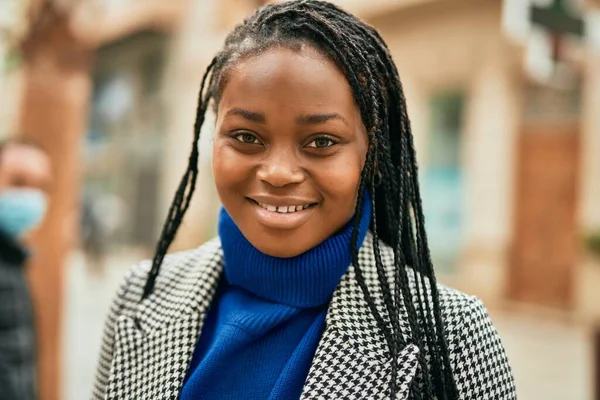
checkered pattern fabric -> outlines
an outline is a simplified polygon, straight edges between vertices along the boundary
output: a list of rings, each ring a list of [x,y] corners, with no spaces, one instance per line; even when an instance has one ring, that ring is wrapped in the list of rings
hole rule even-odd
[[[111,308],[107,321],[93,396],[93,400],[106,399],[177,399],[204,319],[222,273],[222,253],[219,240],[214,239],[196,250],[170,255],[165,260],[153,294],[139,304],[150,263],[143,263],[133,268],[124,281]],[[356,280],[354,268],[350,267],[335,291],[326,318],[326,326],[304,386],[301,399],[389,399],[389,380],[392,366],[387,346]],[[461,399],[516,399],[514,380],[502,344],[482,303],[478,299],[438,284],[440,299],[453,371]],[[411,385],[423,382],[417,358],[422,351],[429,360],[428,349],[410,343],[408,316],[403,308],[401,312],[401,325],[408,343],[398,357],[398,400],[407,398]],[[368,234],[359,254],[360,266],[377,307],[381,310],[385,308],[377,277],[373,250],[372,235]],[[382,258],[392,280],[393,251],[382,243]],[[429,287],[418,289],[414,278],[408,283],[414,299],[419,291],[429,293]]]
[[[36,368],[36,339],[34,327],[34,312],[25,274],[25,252],[15,243],[9,243],[7,239],[0,237],[0,400],[33,400],[37,397]]]

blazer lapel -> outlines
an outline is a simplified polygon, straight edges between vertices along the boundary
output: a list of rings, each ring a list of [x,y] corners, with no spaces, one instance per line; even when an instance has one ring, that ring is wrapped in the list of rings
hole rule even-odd
[[[139,305],[134,315],[123,315],[117,320],[114,356],[107,393],[109,399],[177,399],[209,306],[214,296],[222,270],[222,255],[218,241],[214,241],[194,252],[169,256],[165,261],[153,293]]]
[[[302,400],[322,398],[367,399],[389,398],[389,381],[391,374],[391,358],[385,338],[380,331],[356,278],[354,267],[350,266],[334,293],[326,318],[326,328],[318,347],[301,396]],[[371,234],[369,232],[359,253],[359,263],[367,286],[382,316],[387,319],[376,271]],[[417,371],[419,348],[413,344],[407,344],[401,351],[398,357],[398,393],[395,399],[406,399],[412,382]],[[406,332],[410,332],[407,318],[401,318],[402,331],[409,342]],[[385,265],[393,261],[393,255],[383,252],[382,257]]]

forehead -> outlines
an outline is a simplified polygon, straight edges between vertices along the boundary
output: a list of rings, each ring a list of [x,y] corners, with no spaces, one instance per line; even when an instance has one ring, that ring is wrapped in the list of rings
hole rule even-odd
[[[299,49],[292,49],[284,47],[273,47],[259,54],[241,60],[229,71],[226,84],[219,104],[245,102],[255,106],[265,105],[265,101],[271,103],[275,103],[281,107],[307,108],[337,107],[337,111],[354,112],[359,111],[356,107],[351,88],[345,76],[333,61],[311,46],[306,45]]]
[[[50,161],[48,156],[42,151],[34,147],[17,144],[10,144],[4,148],[0,154],[0,173],[10,179],[15,176],[31,177],[37,179],[49,179],[50,171]]]

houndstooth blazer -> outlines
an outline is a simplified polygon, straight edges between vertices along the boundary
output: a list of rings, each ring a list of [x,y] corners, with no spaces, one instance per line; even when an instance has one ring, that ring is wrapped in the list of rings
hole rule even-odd
[[[139,303],[150,265],[149,261],[139,264],[129,272],[112,305],[107,320],[92,399],[177,399],[206,315],[222,272],[222,253],[220,243],[217,237],[195,250],[174,254],[166,257],[153,293]],[[385,340],[379,330],[354,275],[354,269],[351,265],[334,293],[326,318],[326,327],[319,344],[304,386],[301,399],[389,399],[390,358]],[[438,284],[440,300],[453,371],[461,399],[516,399],[513,377],[502,344],[485,308],[478,299]],[[398,357],[398,399],[406,399],[411,384],[421,381],[417,359],[419,351],[429,351],[409,343]],[[364,272],[364,277],[378,307],[384,308],[376,273],[372,236],[369,232],[359,253],[359,262]],[[382,243],[382,257],[385,266],[393,266],[393,250]],[[401,313],[403,332],[410,332],[406,311]]]

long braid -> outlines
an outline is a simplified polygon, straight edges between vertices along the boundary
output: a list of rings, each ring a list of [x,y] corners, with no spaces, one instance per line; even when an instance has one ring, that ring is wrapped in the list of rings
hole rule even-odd
[[[162,230],[146,283],[143,292],[142,299],[147,298],[151,293],[154,287],[156,278],[159,272],[160,266],[173,239],[190,204],[195,188],[198,172],[198,158],[199,154],[198,145],[202,125],[204,121],[206,112],[210,98],[210,92],[205,93],[205,86],[208,78],[215,63],[215,58],[207,68],[202,80],[199,94],[191,153],[188,162],[188,167],[179,185],[168,213],[168,216]]]
[[[417,180],[418,170],[411,129],[408,119],[406,107],[406,103],[397,70],[393,62],[390,62],[391,70],[393,77],[392,82],[397,83],[397,91],[402,99],[399,103],[401,107],[401,111],[403,118],[399,119],[403,124],[402,128],[408,133],[406,135],[402,135],[402,139],[409,142],[405,144],[404,149],[409,151],[400,151],[401,157],[405,157],[408,152],[413,168],[407,169],[413,171],[411,174],[413,191],[412,196],[416,209],[414,212],[417,228],[417,238],[419,250],[424,252],[423,262],[425,265],[425,272],[428,277],[435,279],[435,277],[428,246],[425,231],[421,199]],[[432,283],[431,288],[433,300],[433,310],[435,317],[437,327],[443,327],[441,312],[439,305],[439,297],[437,286]],[[448,383],[453,387],[450,389],[444,387],[444,393],[456,391],[456,384],[452,378],[449,358],[443,358],[445,379],[440,383]],[[439,354],[438,352],[449,352],[443,331],[436,335],[438,348],[434,353]],[[386,46],[385,52],[386,56],[391,60],[391,56]],[[379,34],[375,30],[371,30],[373,34],[380,38]],[[429,315],[429,306],[427,309]],[[428,315],[429,320],[432,318]],[[401,188],[406,186],[401,185]]]
[[[187,169],[176,192],[158,243],[143,297],[150,295],[164,257],[189,206],[198,173],[198,141],[205,114],[211,101],[217,107],[231,67],[248,56],[259,54],[275,46],[286,46],[297,51],[304,45],[312,46],[330,58],[346,76],[368,135],[368,150],[357,193],[355,227],[351,241],[352,262],[357,282],[388,346],[392,365],[389,394],[393,397],[397,391],[396,383],[399,351],[410,341],[429,351],[432,360],[426,358],[426,350],[418,354],[421,382],[411,387],[411,398],[457,399],[457,390],[452,373],[433,268],[428,248],[417,176],[417,164],[405,99],[399,75],[389,50],[377,31],[329,2],[313,0],[297,0],[264,6],[235,28],[226,38],[224,49],[213,59],[202,80],[195,123],[193,144]],[[382,314],[368,285],[358,259],[358,222],[361,216],[365,190],[371,190],[373,245],[377,278],[384,306]],[[392,287],[381,256],[381,240],[393,248],[394,258]],[[401,326],[401,310],[405,310],[409,326]],[[379,187],[374,183],[377,175],[381,176]],[[414,289],[409,283],[414,280]]]
[[[363,292],[368,305],[375,318],[377,325],[384,336],[389,347],[391,348],[394,344],[394,340],[381,315],[378,311],[374,301],[368,289],[362,270],[359,266],[358,257],[358,248],[357,244],[358,238],[358,226],[362,212],[362,207],[364,200],[364,190],[366,186],[362,177],[359,186],[359,190],[357,200],[357,217],[355,218],[353,231],[351,241],[352,263],[355,269],[355,273],[357,281]]]
[[[399,273],[395,275],[395,302],[397,305],[400,303],[398,298],[400,294],[400,287],[402,286],[406,287],[406,279],[404,285],[402,284],[401,277],[406,275]],[[427,304],[426,311],[423,311],[421,306],[420,309],[423,319],[432,320],[429,312],[430,308]],[[435,338],[434,340],[435,335],[432,330],[433,329],[428,329],[427,333],[429,337],[428,338],[431,343],[435,343]],[[417,246],[419,249],[424,248],[420,239],[421,235],[417,233],[417,237],[419,238]],[[440,383],[441,389],[441,394],[445,393],[444,382],[442,379]],[[436,356],[438,355],[437,351],[433,353],[437,363],[440,361]],[[421,282],[424,287],[424,279],[423,275],[420,275]],[[401,194],[400,199],[400,204],[405,204]],[[403,125],[406,125],[404,121],[407,121],[407,117],[400,119],[403,121]],[[406,151],[400,151],[401,157],[405,155]],[[417,294],[420,298],[419,286],[417,286]],[[401,160],[400,165],[406,165],[402,159]],[[388,214],[393,214],[393,210],[388,210]],[[389,54],[386,50],[385,52],[389,59]],[[431,265],[431,262],[427,263],[426,259],[425,264]],[[382,63],[378,63],[378,67],[381,67]],[[398,186],[401,188],[406,187],[403,185]],[[388,64],[393,66],[393,63],[388,63]],[[406,137],[411,135],[402,135]],[[413,254],[417,252],[414,250]],[[369,31],[367,28],[365,31]],[[403,170],[407,170],[404,167]],[[389,182],[386,179],[385,182]],[[396,252],[397,255],[400,252]],[[422,268],[416,268],[420,270]],[[385,202],[388,204],[390,202]],[[391,209],[393,207],[388,207]],[[437,336],[442,336],[441,334]],[[412,175],[416,175],[416,173]],[[431,276],[430,274],[427,275]]]
[[[420,249],[424,255],[424,262],[430,277],[435,279],[435,277],[425,231],[423,212],[421,199],[417,177],[416,153],[413,145],[411,145],[409,155],[414,166],[415,173],[411,176],[412,183],[411,188],[413,192],[413,201],[416,208],[414,212],[417,231],[417,239]],[[433,311],[436,325],[443,327],[441,311],[439,307],[439,295],[437,285],[431,283],[430,287],[432,298],[434,299],[433,306]],[[448,346],[444,334],[437,334],[437,341],[438,351],[432,351],[437,354],[442,351],[447,351]],[[443,360],[444,364],[444,375],[447,377],[452,377],[449,357]],[[449,391],[457,391],[456,384],[453,379],[444,379],[442,382],[452,385],[452,388],[445,388],[445,393]]]

